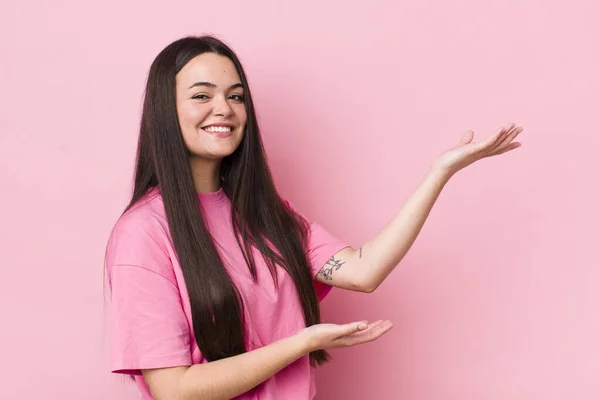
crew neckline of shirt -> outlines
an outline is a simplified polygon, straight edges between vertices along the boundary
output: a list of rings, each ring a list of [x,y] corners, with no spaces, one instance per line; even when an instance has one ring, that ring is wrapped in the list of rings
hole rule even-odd
[[[223,202],[227,197],[224,191],[223,187],[221,187],[215,192],[202,193],[198,192],[197,195],[200,201],[204,204],[215,204]]]
[[[199,200],[202,204],[215,204],[224,203],[228,198],[224,191],[222,185],[217,191],[205,193],[197,192],[196,193]],[[160,189],[157,185],[149,190],[146,196],[152,196],[158,195],[162,197],[162,194]]]

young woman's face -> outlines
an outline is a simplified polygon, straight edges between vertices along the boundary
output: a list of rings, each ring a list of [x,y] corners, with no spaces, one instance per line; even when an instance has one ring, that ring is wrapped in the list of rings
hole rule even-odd
[[[234,65],[229,58],[213,53],[204,53],[195,57],[182,68],[176,77],[176,93],[178,117],[184,141],[192,157],[208,160],[216,160],[232,154],[242,141],[245,129],[246,119],[246,110],[244,102],[244,93],[240,78]]]

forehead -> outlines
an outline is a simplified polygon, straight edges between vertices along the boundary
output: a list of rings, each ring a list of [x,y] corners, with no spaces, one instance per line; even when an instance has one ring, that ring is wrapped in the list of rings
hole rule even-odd
[[[241,81],[233,63],[228,57],[213,53],[204,53],[195,57],[191,60],[177,73],[176,78],[177,85],[187,88],[196,82],[207,82],[212,83],[218,86],[228,87]]]

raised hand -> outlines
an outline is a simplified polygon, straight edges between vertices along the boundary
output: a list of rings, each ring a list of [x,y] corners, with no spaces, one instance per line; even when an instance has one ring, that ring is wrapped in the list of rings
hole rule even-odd
[[[438,168],[451,175],[480,159],[493,156],[499,155],[517,148],[522,144],[518,142],[511,143],[523,130],[523,128],[512,123],[499,129],[496,133],[486,140],[477,142],[472,142],[474,135],[474,131],[469,131],[464,134],[457,146],[445,152],[438,158],[434,164],[434,168]]]
[[[309,351],[332,348],[348,347],[373,341],[377,339],[390,330],[393,326],[391,322],[378,320],[369,324],[365,321],[360,321],[342,325],[331,324],[327,323],[323,324],[317,324],[303,329],[297,334],[305,338]]]

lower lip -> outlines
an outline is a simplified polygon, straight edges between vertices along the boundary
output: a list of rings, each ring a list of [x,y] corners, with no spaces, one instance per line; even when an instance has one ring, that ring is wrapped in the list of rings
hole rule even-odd
[[[233,130],[232,130],[228,132],[213,132],[207,131],[203,129],[206,132],[217,137],[224,138],[231,136],[233,134]]]

